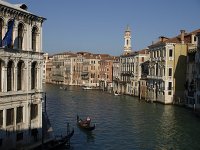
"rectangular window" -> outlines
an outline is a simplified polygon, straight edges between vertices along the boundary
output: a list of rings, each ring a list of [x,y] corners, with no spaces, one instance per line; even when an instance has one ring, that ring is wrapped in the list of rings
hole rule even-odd
[[[6,124],[7,126],[12,125],[13,125],[14,121],[14,108],[10,108],[12,109],[7,109],[6,114]]]
[[[159,51],[157,51],[157,57],[159,57]]]
[[[135,86],[137,86],[137,82],[135,82]]]
[[[16,115],[17,119],[16,117],[16,123],[19,123],[23,122],[23,107],[17,107],[17,117]]]
[[[172,74],[172,68],[169,68],[169,75],[171,78]]]
[[[168,82],[168,90],[172,90],[172,82]]]
[[[173,50],[171,49],[169,49],[169,57],[173,57]]]
[[[36,104],[31,104],[31,120],[36,118],[38,115],[38,105]]]
[[[198,41],[196,40],[196,36],[194,36],[194,42]]]
[[[3,110],[0,110],[0,129],[3,125]]]

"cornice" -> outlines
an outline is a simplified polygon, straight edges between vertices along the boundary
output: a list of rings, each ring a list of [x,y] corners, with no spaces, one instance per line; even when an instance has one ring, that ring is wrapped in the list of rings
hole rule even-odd
[[[24,10],[20,10],[13,7],[14,8],[6,6],[2,4],[0,4],[0,15],[4,16],[5,17],[10,17],[15,18],[19,20],[25,20],[27,22],[31,23],[32,21],[36,21],[42,23],[43,23],[44,20],[46,20],[46,18],[38,16],[35,15],[29,12]]]

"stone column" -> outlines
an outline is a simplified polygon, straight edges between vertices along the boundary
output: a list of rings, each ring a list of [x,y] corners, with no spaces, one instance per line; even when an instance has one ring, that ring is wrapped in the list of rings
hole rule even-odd
[[[13,91],[17,91],[17,83],[18,85],[17,78],[17,70],[18,72],[17,68],[18,69],[16,64],[15,64],[13,72],[13,86],[12,84],[13,88]]]
[[[26,66],[26,87],[27,93],[31,88],[31,63],[33,62],[28,60]]]
[[[40,63],[38,63],[38,67],[37,65],[36,70],[37,73],[36,80],[37,78],[36,83],[36,90],[40,90],[40,78],[41,80],[40,71]]]
[[[28,31],[26,35],[27,43],[26,42],[27,46],[27,50],[29,51],[32,51],[32,29],[31,25],[28,25],[27,30]]]
[[[3,128],[6,128],[6,109],[3,109]]]
[[[7,67],[2,67],[2,92],[7,92]]]
[[[36,52],[40,52],[41,51],[40,48],[40,34],[38,32],[36,35]]]

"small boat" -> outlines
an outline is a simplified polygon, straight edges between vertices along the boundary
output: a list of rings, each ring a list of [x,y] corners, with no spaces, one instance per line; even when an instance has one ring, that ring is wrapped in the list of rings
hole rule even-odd
[[[87,131],[91,131],[95,129],[95,123],[92,127],[90,124],[91,120],[88,116],[87,119],[84,120],[80,119],[78,115],[77,116],[77,125],[81,128]]]
[[[120,93],[116,92],[114,92],[114,95],[118,96],[121,95]]]
[[[90,90],[94,88],[88,86],[84,86],[83,89],[84,90]]]
[[[56,136],[55,139],[49,141],[44,143],[41,145],[33,149],[36,150],[48,150],[59,149],[65,146],[70,147],[70,140],[71,138],[74,134],[74,129],[71,131],[68,130],[67,132],[68,132],[66,136],[61,136],[63,135],[59,136]]]
[[[63,86],[60,86],[60,89],[67,90],[67,87]]]

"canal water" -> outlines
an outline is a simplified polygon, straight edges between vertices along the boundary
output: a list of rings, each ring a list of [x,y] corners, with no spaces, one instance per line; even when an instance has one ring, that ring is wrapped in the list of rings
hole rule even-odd
[[[139,101],[137,98],[129,96],[115,96],[106,92],[94,90],[82,90],[81,87],[70,86],[65,90],[60,89],[59,85],[45,84],[45,91],[47,95],[47,112],[55,133],[57,135],[66,134],[67,126],[67,122],[76,130],[71,140],[71,150],[190,150],[200,150],[200,118],[196,117],[192,111],[184,108],[168,105],[166,106],[161,104],[151,103],[147,103],[143,101]],[[77,113],[82,118],[91,117],[92,123],[96,123],[96,129],[90,133],[85,132],[79,129],[76,124],[76,117]]]

